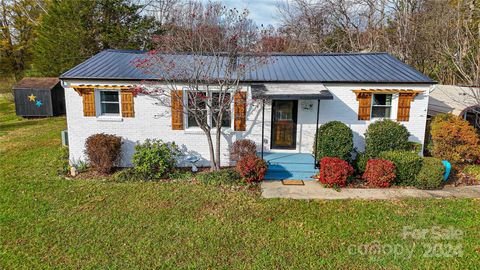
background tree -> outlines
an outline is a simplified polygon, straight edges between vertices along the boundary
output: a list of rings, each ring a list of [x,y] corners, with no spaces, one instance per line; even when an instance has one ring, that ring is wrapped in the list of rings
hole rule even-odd
[[[34,71],[42,75],[57,76],[101,50],[112,48],[117,49],[141,49],[150,47],[150,37],[158,30],[153,18],[142,15],[143,6],[134,4],[127,0],[98,0],[94,1],[88,0],[54,0],[48,5],[47,12],[41,19],[37,29],[38,37],[33,47],[34,55],[33,63]]]
[[[164,81],[165,85],[147,84],[138,89],[140,93],[149,95],[158,100],[160,104],[171,109],[171,113],[186,114],[204,133],[208,142],[212,170],[220,170],[221,144],[221,136],[225,135],[222,129],[222,122],[230,117],[230,109],[237,93],[241,91],[240,80],[249,72],[266,61],[266,56],[250,54],[255,49],[255,45],[258,38],[256,28],[248,18],[248,12],[229,9],[218,3],[210,3],[205,6],[198,3],[191,3],[183,9],[184,17],[177,21],[176,27],[171,29],[166,34],[156,37],[157,48],[151,51],[146,58],[137,59],[136,66]],[[174,106],[176,102],[182,103],[181,107]],[[217,131],[212,139],[212,129]],[[177,91],[183,87],[185,92]]]
[[[35,36],[35,28],[38,18],[43,12],[45,3],[40,0],[0,0],[0,84],[2,81],[17,80],[23,76],[25,69],[29,68],[32,56],[32,46]],[[0,89],[0,91],[7,89]],[[9,86],[4,87],[8,88]]]

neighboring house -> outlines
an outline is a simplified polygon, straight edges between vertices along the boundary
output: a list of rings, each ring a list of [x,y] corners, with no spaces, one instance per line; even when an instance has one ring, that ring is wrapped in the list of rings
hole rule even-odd
[[[451,113],[455,115],[460,116],[469,121],[475,128],[480,129],[480,87],[474,87],[450,85],[436,85],[431,92],[428,110],[428,116],[434,116],[440,113]]]
[[[242,91],[235,100],[247,100],[232,105],[231,119],[225,122],[221,162],[223,166],[230,165],[228,148],[235,140],[243,138],[251,139],[257,143],[259,152],[263,148],[267,160],[279,156],[271,153],[304,154],[301,158],[311,157],[297,162],[312,168],[314,161],[311,155],[317,125],[336,120],[343,122],[353,130],[355,147],[362,151],[365,145],[364,134],[369,124],[378,119],[387,118],[401,122],[411,133],[410,141],[424,143],[429,91],[436,82],[386,53],[352,53],[348,54],[281,54],[269,56],[275,58],[242,79]],[[158,138],[164,141],[175,141],[184,153],[200,155],[203,159],[203,165],[208,165],[209,154],[205,135],[185,116],[170,112],[171,108],[159,106],[150,96],[144,95],[133,96],[129,89],[145,80],[154,80],[155,78],[135,68],[130,62],[145,56],[144,52],[108,50],[100,53],[65,73],[61,77],[66,93],[67,117],[71,160],[84,159],[84,145],[86,138],[95,133],[117,134],[124,139],[122,166],[129,166],[135,143],[150,138]],[[259,99],[265,99],[263,114],[261,102],[253,102]],[[306,171],[298,178],[304,178],[313,171]],[[188,106],[187,102],[183,102],[183,106]]]

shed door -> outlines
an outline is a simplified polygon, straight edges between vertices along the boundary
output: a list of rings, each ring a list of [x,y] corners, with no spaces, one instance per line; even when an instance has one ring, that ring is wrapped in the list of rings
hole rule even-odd
[[[296,149],[296,136],[297,114],[298,100],[274,100],[272,104],[272,125],[271,148],[274,149]]]

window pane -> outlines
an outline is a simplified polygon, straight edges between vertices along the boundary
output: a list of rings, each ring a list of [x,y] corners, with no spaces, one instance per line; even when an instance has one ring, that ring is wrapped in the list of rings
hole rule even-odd
[[[390,94],[374,94],[373,99],[373,105],[391,105],[392,95]]]
[[[119,95],[117,91],[102,91],[100,92],[101,96],[101,101],[115,102],[119,102]]]
[[[202,92],[197,92],[199,93],[189,93],[188,96],[189,101],[188,103],[189,109],[188,122],[188,126],[191,127],[197,127],[198,125],[193,114],[195,114],[201,118],[205,119],[207,118],[206,103],[207,99],[206,98],[206,93]],[[190,111],[194,109],[194,112]]]
[[[198,125],[195,119],[192,115],[188,115],[188,126],[191,127],[197,127]]]
[[[102,113],[105,114],[119,114],[119,104],[117,103],[103,103],[101,104],[102,108]]]
[[[293,120],[293,113],[292,115],[293,109],[293,103],[291,102],[278,101],[276,104],[276,112],[275,114],[276,120],[285,121]]]
[[[389,107],[372,107],[372,118],[390,118],[390,114],[391,108]]]
[[[228,107],[224,110],[221,121],[221,126],[224,127],[230,127],[231,125],[231,117],[230,98],[230,94],[225,94],[224,97],[223,104]],[[215,120],[218,114],[218,109],[220,102],[219,97],[219,93],[213,93],[212,96],[212,111],[213,109],[212,116],[212,125],[216,126],[216,124]]]

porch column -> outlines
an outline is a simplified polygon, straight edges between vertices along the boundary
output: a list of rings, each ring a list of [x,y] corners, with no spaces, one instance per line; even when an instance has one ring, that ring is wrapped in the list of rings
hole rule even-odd
[[[318,138],[318,134],[319,118],[320,100],[319,98],[317,101],[317,107],[316,124],[316,129],[314,134],[315,138],[315,142],[314,157],[314,169],[318,168],[320,166],[317,166],[317,154]]]
[[[264,115],[265,107],[264,109],[265,103],[265,99],[262,99],[262,131],[261,135],[262,133],[261,144],[261,157],[263,160],[264,154]]]

